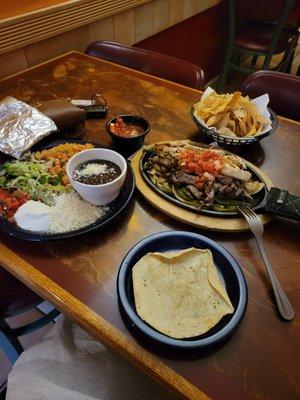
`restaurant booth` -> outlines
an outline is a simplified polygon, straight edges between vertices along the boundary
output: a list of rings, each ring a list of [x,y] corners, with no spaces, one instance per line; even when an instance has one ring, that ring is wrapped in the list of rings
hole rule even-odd
[[[271,399],[290,400],[299,398],[300,359],[299,326],[300,282],[298,245],[300,212],[299,150],[300,92],[299,61],[299,2],[294,0],[259,1],[237,0],[125,0],[60,0],[12,1],[0,5],[0,389],[0,400],[76,399],[198,399]]]

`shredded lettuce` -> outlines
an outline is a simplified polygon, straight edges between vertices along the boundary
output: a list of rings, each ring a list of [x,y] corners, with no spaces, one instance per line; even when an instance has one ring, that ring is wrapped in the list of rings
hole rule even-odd
[[[68,191],[68,188],[62,185],[62,178],[61,174],[53,176],[46,171],[48,167],[47,163],[34,161],[15,161],[13,162],[6,162],[0,166],[0,187],[7,189],[18,189],[28,194],[33,200],[41,200],[47,204],[53,204],[54,196],[57,194]]]

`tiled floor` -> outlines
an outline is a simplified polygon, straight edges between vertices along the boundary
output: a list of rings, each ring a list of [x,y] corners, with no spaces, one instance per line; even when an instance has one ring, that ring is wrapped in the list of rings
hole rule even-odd
[[[49,332],[54,323],[49,323],[48,325],[30,334],[22,336],[19,339],[24,349],[27,349],[40,341],[45,334]],[[20,315],[12,318],[6,319],[12,328],[17,327],[34,321],[44,315],[38,310],[33,310]],[[6,380],[9,373],[12,367],[4,352],[0,348],[0,388]],[[2,400],[1,395],[0,396],[0,400]]]

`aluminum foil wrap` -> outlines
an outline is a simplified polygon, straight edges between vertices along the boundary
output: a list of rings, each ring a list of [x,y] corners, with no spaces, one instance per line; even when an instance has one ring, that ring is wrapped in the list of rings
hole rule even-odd
[[[12,97],[5,97],[0,103],[0,151],[16,158],[20,158],[22,154],[31,148],[36,143],[57,129],[55,123],[48,117],[29,105]]]

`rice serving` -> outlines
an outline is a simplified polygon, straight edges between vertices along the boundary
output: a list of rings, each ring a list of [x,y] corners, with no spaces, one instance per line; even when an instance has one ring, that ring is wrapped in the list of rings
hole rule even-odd
[[[50,222],[49,229],[49,233],[62,233],[80,229],[94,223],[98,219],[104,216],[108,210],[108,206],[101,207],[97,207],[88,203],[80,198],[75,192],[71,191],[71,192],[62,194],[55,199],[55,204],[51,208]]]

